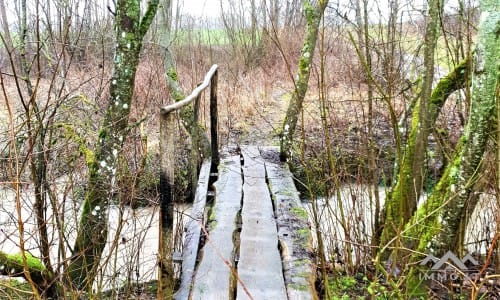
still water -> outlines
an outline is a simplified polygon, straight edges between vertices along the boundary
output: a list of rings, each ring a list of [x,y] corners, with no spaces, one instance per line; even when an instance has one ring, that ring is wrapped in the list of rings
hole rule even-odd
[[[101,263],[101,270],[94,287],[104,290],[121,286],[126,282],[145,282],[157,278],[158,229],[158,208],[154,206],[135,209],[129,207],[113,205],[109,209],[109,224],[108,243],[105,249]],[[381,208],[387,191],[383,186],[370,191],[366,185],[354,184],[343,184],[338,192],[339,197],[333,196],[328,199],[316,199],[303,205],[309,213],[313,231],[313,245],[317,247],[317,232],[320,231],[328,260],[335,262],[344,260],[346,256],[346,244],[351,245],[351,255],[355,264],[370,260],[370,243],[373,230],[373,215],[376,205],[375,193],[378,193]],[[51,260],[55,270],[62,270],[64,263],[70,256],[70,248],[76,236],[76,221],[80,211],[80,203],[67,198],[57,203],[57,215],[48,207],[46,212],[51,250]],[[483,193],[467,227],[466,248],[469,253],[485,253],[497,229],[500,217],[498,201],[494,195]],[[19,253],[19,232],[14,190],[7,188],[0,188],[0,250],[7,253]],[[34,193],[28,189],[20,193],[21,216],[24,226],[24,234],[25,249],[35,257],[40,257],[39,240],[30,196]],[[182,236],[184,224],[190,211],[190,205],[178,205],[175,220],[178,236]],[[59,217],[63,229],[58,232],[55,214]],[[177,238],[176,249],[180,250],[181,238]],[[314,220],[313,207],[315,207],[317,223]]]
[[[371,260],[370,251],[372,247],[371,242],[374,225],[374,215],[376,204],[376,192],[380,201],[380,207],[383,207],[385,196],[388,191],[386,187],[379,186],[375,189],[370,189],[365,185],[351,183],[341,185],[339,191],[327,199],[321,198],[304,203],[304,207],[308,211],[312,225],[313,245],[318,248],[317,237],[318,230],[321,236],[327,259],[333,262],[344,262],[346,255],[346,244],[350,245],[353,262],[363,263]],[[471,214],[465,236],[465,250],[470,253],[486,254],[497,231],[497,227],[500,221],[499,201],[493,193],[484,192],[479,194],[479,201],[475,209]],[[422,195],[419,205],[425,201],[426,195]],[[316,215],[317,222],[313,221]],[[315,207],[316,214],[312,212]]]
[[[143,282],[157,279],[157,261],[159,229],[158,214],[159,208],[155,206],[132,209],[128,206],[111,205],[108,211],[109,225],[108,242],[104,252],[99,274],[94,287],[104,290],[121,286],[126,282]],[[51,261],[54,269],[61,271],[70,256],[70,248],[73,244],[76,234],[77,217],[80,211],[80,203],[66,199],[57,203],[57,215],[49,206],[46,210],[46,218],[48,222],[48,233],[51,246]],[[20,252],[19,244],[20,234],[18,228],[18,215],[16,209],[15,192],[8,188],[0,188],[0,250],[6,253],[13,254]],[[21,204],[21,217],[24,227],[23,235],[24,235],[25,250],[35,257],[40,257],[40,246],[31,197],[32,193],[29,189],[21,192],[19,199]],[[175,217],[176,224],[183,223],[190,210],[190,205],[177,205]],[[59,218],[62,230],[57,230],[56,216]],[[176,247],[180,247],[179,241]]]

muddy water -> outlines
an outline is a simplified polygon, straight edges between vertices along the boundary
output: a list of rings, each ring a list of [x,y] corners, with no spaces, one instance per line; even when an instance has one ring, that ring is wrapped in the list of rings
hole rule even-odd
[[[110,206],[108,215],[109,225],[108,242],[104,251],[99,274],[94,287],[103,290],[120,286],[127,281],[142,282],[157,279],[158,227],[158,207],[147,207],[134,210],[128,207]],[[53,211],[47,208],[46,217],[48,221],[49,238],[51,246],[51,260],[54,268],[62,270],[64,263],[68,261],[70,254],[69,248],[73,243],[76,236],[76,222],[80,209],[80,203],[67,200],[58,204],[58,214],[62,224],[63,230],[58,232]],[[19,232],[14,190],[3,188],[0,192],[0,250],[10,254],[19,253]],[[24,227],[24,237],[25,249],[36,258],[40,256],[39,238],[36,228],[32,202],[29,197],[30,191],[26,191],[20,194],[21,212],[21,217]],[[189,214],[190,207],[186,205],[176,206],[176,224],[183,221],[182,214]],[[59,243],[61,234],[65,237],[64,243]]]
[[[326,259],[332,262],[344,263],[346,256],[346,242],[351,241],[350,245],[353,258],[353,262],[358,262],[363,263],[370,259],[370,243],[373,230],[373,213],[375,210],[376,201],[374,192],[378,193],[382,208],[385,197],[385,189],[380,187],[376,191],[370,191],[366,185],[354,184],[343,184],[339,190],[340,197],[333,196],[328,199],[316,199],[314,207],[312,202],[304,203],[304,207],[308,212],[312,226],[313,246],[318,248],[318,230],[321,235],[321,239],[325,250]],[[313,208],[316,207],[317,222],[314,221],[314,217]],[[346,232],[349,232],[346,238]]]
[[[133,210],[128,207],[111,206],[109,210],[109,219],[110,229],[106,248],[101,265],[101,271],[95,284],[96,288],[107,289],[123,285],[127,281],[143,282],[157,278],[158,217],[158,209],[154,207],[141,208]],[[371,197],[366,185],[346,184],[340,188],[340,199],[333,197],[328,200],[322,199],[315,200],[319,226],[313,226],[313,243],[317,247],[316,231],[320,230],[326,251],[328,260],[338,262],[345,261],[346,241],[350,240],[353,262],[365,262],[371,259],[369,253],[375,207],[373,191]],[[466,238],[466,248],[469,253],[477,252],[485,253],[495,233],[500,215],[497,201],[493,195],[483,194],[468,226]],[[57,210],[63,223],[64,247],[59,247],[59,237],[54,216],[51,210],[47,210],[49,237],[52,246],[51,257],[54,268],[62,270],[63,263],[69,256],[69,246],[73,244],[76,232],[76,222],[80,209],[80,203],[68,200],[60,202]],[[12,189],[0,188],[0,250],[9,253],[19,253],[19,235],[15,202],[15,194]],[[40,256],[38,237],[30,197],[31,191],[27,190],[20,194],[21,212],[24,228],[25,249],[36,257]],[[180,212],[176,216],[176,224],[183,224],[187,217],[182,218],[182,214],[189,214],[190,206],[179,206],[175,209]],[[313,225],[312,203],[303,204],[310,216]],[[378,191],[382,207],[386,190],[380,187]],[[344,216],[341,215],[341,202]],[[350,236],[344,235],[347,230]],[[346,226],[342,226],[344,218]]]
[[[318,229],[323,241],[327,259],[333,262],[344,262],[346,255],[346,242],[350,241],[351,250],[353,261],[363,263],[371,260],[369,253],[371,248],[370,244],[374,225],[373,215],[375,210],[375,202],[374,191],[370,192],[366,185],[354,184],[345,184],[340,187],[340,199],[335,196],[328,199],[315,199],[318,223],[314,222],[313,206],[311,201],[303,204],[308,212],[312,226],[313,242],[314,247],[318,247],[317,238]],[[468,253],[477,253],[486,254],[497,230],[497,226],[500,222],[500,213],[498,200],[492,194],[482,193],[478,204],[470,219],[466,232],[465,241],[465,248]],[[386,188],[378,187],[379,200],[382,208],[386,194]],[[425,194],[418,203],[422,204],[425,198]]]

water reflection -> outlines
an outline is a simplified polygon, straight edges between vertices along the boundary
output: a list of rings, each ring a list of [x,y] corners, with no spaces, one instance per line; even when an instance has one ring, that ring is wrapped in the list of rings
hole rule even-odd
[[[108,241],[104,251],[99,273],[94,287],[104,290],[121,286],[128,282],[144,282],[157,279],[157,261],[159,229],[158,216],[159,208],[155,206],[132,209],[128,206],[110,205],[108,212],[109,224]],[[48,232],[51,249],[51,261],[54,269],[61,272],[70,255],[70,249],[76,237],[76,221],[80,211],[80,202],[66,200],[57,204],[57,214],[48,206],[46,210],[46,218],[48,222]],[[13,190],[3,187],[0,191],[0,251],[11,254],[19,253],[19,237],[17,213],[15,207],[15,194]],[[40,246],[30,191],[23,191],[20,196],[22,220],[24,224],[24,241],[26,251],[36,257],[40,257]],[[190,211],[190,205],[176,205],[175,222],[178,233],[182,233],[183,226],[179,227],[178,224],[184,224]],[[56,216],[60,219],[62,226],[61,235],[57,229]],[[180,250],[180,241],[178,237],[176,248]],[[60,236],[65,240],[60,243]]]
[[[350,244],[353,263],[365,263],[371,260],[370,254],[372,235],[374,228],[374,215],[376,202],[375,191],[369,189],[367,185],[351,183],[342,185],[337,194],[327,199],[322,198],[313,200],[316,207],[318,224],[314,226],[313,202],[303,203],[308,212],[313,231],[313,246],[318,248],[317,237],[317,229],[320,231],[327,259],[332,262],[339,262],[344,263],[346,256],[346,243]],[[497,225],[500,221],[500,213],[498,200],[493,193],[482,192],[479,196],[479,202],[468,221],[465,239],[465,251],[469,253],[486,254],[497,231]],[[376,189],[380,200],[380,207],[382,207],[386,196],[387,188],[381,186]],[[426,194],[419,201],[420,206],[425,200]]]

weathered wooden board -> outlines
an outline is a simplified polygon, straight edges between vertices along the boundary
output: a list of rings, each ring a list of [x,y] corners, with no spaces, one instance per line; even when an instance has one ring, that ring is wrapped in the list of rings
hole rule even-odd
[[[242,219],[242,229],[240,237],[240,247],[238,267],[238,275],[246,289],[238,281],[237,300],[249,299],[248,290],[253,299],[264,300],[287,299],[283,275],[281,259],[278,247],[277,230],[272,203],[265,177],[265,170],[264,163],[257,147],[247,147],[241,149],[244,158],[243,175],[244,173]]]
[[[311,233],[308,221],[307,213],[301,205],[299,194],[294,184],[292,175],[287,165],[279,162],[278,148],[267,147],[263,149],[263,155],[266,159],[265,165],[266,167],[267,177],[275,207],[275,211],[277,219],[278,233],[282,251],[281,253],[288,299],[295,300],[317,299],[317,294],[314,287],[315,277],[311,239]]]
[[[233,250],[233,234],[236,229],[236,220],[238,211],[240,210],[242,197],[242,184],[240,156],[233,156],[222,160],[219,166],[219,177],[217,182],[215,183],[216,193],[214,206],[209,217],[209,235],[203,249],[202,257],[196,272],[192,293],[192,299],[197,300],[218,300],[231,299],[233,291],[231,285],[231,271],[226,262],[234,265]]]
[[[203,221],[204,213],[207,197],[208,187],[210,176],[211,160],[208,159],[203,162],[200,172],[195,197],[192,208],[190,218],[186,225],[186,232],[182,255],[181,284],[173,299],[182,300],[188,299],[191,289],[200,240],[201,228]]]

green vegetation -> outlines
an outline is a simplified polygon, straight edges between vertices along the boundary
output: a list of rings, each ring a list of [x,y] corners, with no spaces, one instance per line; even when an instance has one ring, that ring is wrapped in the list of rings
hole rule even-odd
[[[293,214],[305,220],[309,219],[308,218],[308,214],[306,210],[300,207],[293,207],[291,210],[292,214]]]
[[[221,28],[217,29],[185,29],[177,31],[173,38],[173,42],[180,46],[196,44],[203,46],[213,46],[244,45],[251,42],[251,32],[248,30],[240,30],[230,33],[224,29]],[[260,31],[257,34],[257,40],[260,41],[261,37]]]
[[[296,221],[312,221],[311,226],[291,227],[287,240],[314,250],[315,262],[296,260],[292,264],[299,269],[316,268],[314,281],[322,299],[391,299],[425,295],[435,282],[416,280],[422,254],[438,255],[450,249],[460,256],[480,244],[465,240],[465,232],[489,234],[500,225],[475,217],[474,207],[495,210],[495,205],[481,205],[482,195],[498,199],[498,131],[500,110],[498,100],[499,23],[498,1],[483,0],[480,9],[460,0],[452,14],[448,9],[438,13],[432,8],[443,1],[429,1],[410,22],[406,22],[407,2],[389,6],[389,15],[374,25],[378,12],[371,1],[352,1],[352,11],[343,16],[329,14],[321,18],[328,1],[287,0],[287,7],[261,7],[262,1],[230,1],[218,28],[204,26],[203,20],[183,19],[183,11],[178,11],[175,25],[168,14],[151,24],[156,6],[172,12],[171,1],[151,0],[149,8],[138,0],[118,1],[107,19],[92,13],[94,1],[84,2],[90,17],[82,19],[67,5],[56,15],[44,10],[58,1],[50,0],[47,7],[26,5],[26,0],[20,0],[16,19],[1,29],[2,83],[0,154],[0,179],[16,192],[25,216],[33,215],[25,227],[26,249],[33,249],[33,239],[40,257],[0,254],[0,273],[31,276],[30,286],[13,281],[0,281],[0,299],[62,296],[62,292],[84,294],[109,274],[101,272],[117,262],[123,244],[133,243],[138,258],[145,241],[115,236],[115,257],[101,257],[111,227],[105,207],[110,204],[157,205],[160,185],[159,151],[157,123],[159,107],[185,98],[186,93],[201,80],[204,71],[215,62],[219,67],[219,145],[281,145],[281,159],[289,162],[302,198],[311,198],[307,209],[293,208],[287,213]],[[192,105],[177,114],[179,122],[164,130],[176,135],[174,186],[165,190],[186,201],[192,196],[196,159],[208,156],[208,89],[202,96],[199,119],[194,122]],[[131,297],[135,288],[119,269],[109,298]],[[159,252],[160,262],[152,267],[170,268],[169,250]],[[154,293],[172,280],[161,280],[158,284],[136,287]],[[219,211],[208,210],[208,229],[215,229]],[[141,52],[142,40],[150,24],[157,26],[147,34],[145,47]],[[14,235],[24,229],[10,217]],[[201,136],[201,147],[188,136]],[[290,190],[281,190],[282,196],[294,196]],[[479,25],[477,14],[487,12]],[[305,288],[291,279],[297,291]],[[281,244],[284,258],[289,245]],[[442,70],[454,70],[441,79]],[[161,236],[170,242],[170,230]],[[99,289],[95,297],[108,297]],[[142,138],[151,135],[150,146]],[[382,182],[388,187],[384,192],[378,185]],[[441,287],[455,286],[440,281]],[[132,124],[141,124],[141,133]],[[417,205],[417,198],[428,196]],[[220,173],[231,171],[221,166]],[[432,54],[425,49],[436,48]]]
[[[329,282],[329,289],[331,297],[330,300],[343,300],[352,299],[353,295],[358,295],[352,291],[357,289],[358,283],[354,277],[350,276],[339,276],[341,277],[330,278],[328,282]]]
[[[392,291],[385,285],[378,281],[371,281],[364,275],[359,273],[354,276],[346,275],[331,276],[329,279],[329,286],[330,300],[366,299],[382,300],[399,299],[405,299],[398,291]],[[420,299],[419,297],[414,299]]]
[[[39,259],[35,257],[28,253],[26,253],[26,261],[29,268],[30,269],[42,272],[43,271],[45,270],[45,267]],[[15,264],[19,266],[23,266],[23,259],[21,254],[10,254],[6,255],[6,260],[9,260]]]

